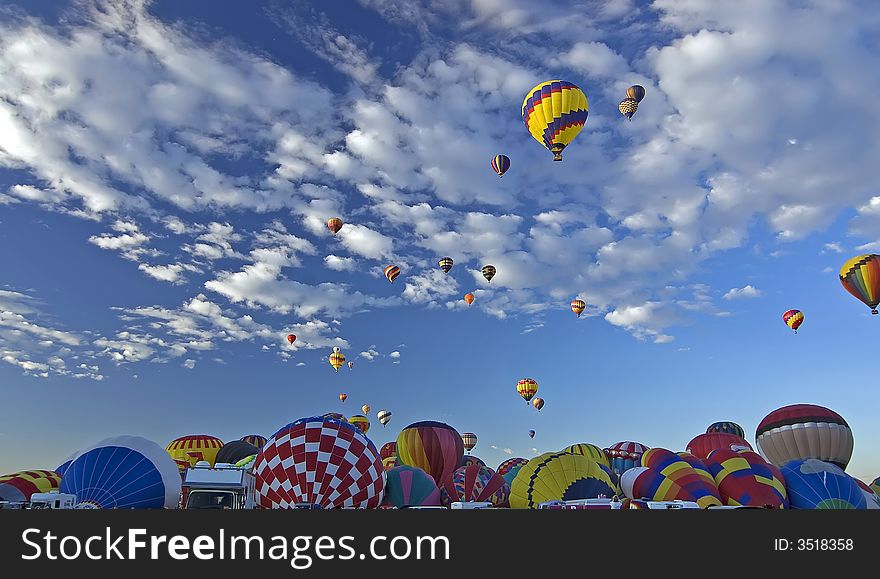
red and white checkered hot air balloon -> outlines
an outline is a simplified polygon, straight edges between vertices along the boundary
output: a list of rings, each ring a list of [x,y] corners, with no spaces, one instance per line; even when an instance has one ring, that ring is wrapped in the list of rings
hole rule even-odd
[[[288,509],[305,504],[324,508],[377,508],[383,499],[385,476],[379,453],[374,444],[359,430],[349,423],[332,418],[318,416],[300,419],[283,427],[270,438],[257,457],[254,468],[258,501],[261,508]]]

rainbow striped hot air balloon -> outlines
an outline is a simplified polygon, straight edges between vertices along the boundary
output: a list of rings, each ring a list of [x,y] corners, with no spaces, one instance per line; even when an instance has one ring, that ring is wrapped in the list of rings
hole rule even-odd
[[[497,507],[506,505],[509,498],[510,488],[507,482],[493,470],[483,465],[473,464],[461,467],[445,477],[441,486],[441,502],[448,507],[453,502],[477,502],[488,501]]]
[[[402,430],[397,437],[396,446],[397,457],[400,464],[418,467],[434,478],[438,485],[442,484],[443,479],[458,468],[464,454],[464,447],[461,434],[448,424],[432,421],[423,421],[411,424]]]
[[[522,119],[532,137],[552,152],[554,161],[562,161],[562,152],[578,134],[586,123],[588,115],[588,99],[580,88],[571,82],[560,80],[551,80],[536,85],[526,94],[522,106]]]
[[[871,314],[878,315],[877,307],[880,302],[880,255],[874,254],[866,254],[854,257],[847,261],[842,267],[839,274],[840,281],[848,292],[871,308]]]

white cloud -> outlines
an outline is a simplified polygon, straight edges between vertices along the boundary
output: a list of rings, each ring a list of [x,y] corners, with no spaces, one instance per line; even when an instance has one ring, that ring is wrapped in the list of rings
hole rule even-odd
[[[394,359],[399,359],[401,355],[399,351],[394,351],[390,353],[389,356],[390,357]]]
[[[360,352],[359,356],[371,361],[381,354],[375,349],[375,346],[371,346],[368,350]]]
[[[505,448],[501,450],[507,455],[511,455],[513,454],[513,450],[510,448]]]
[[[182,366],[185,368],[189,369],[193,369],[196,365],[196,361],[193,359],[187,359],[183,362]]]
[[[836,253],[842,253],[844,250],[839,242],[831,242],[823,245],[823,249],[826,251],[830,251]]]
[[[372,259],[377,259],[390,258],[392,254],[393,242],[391,238],[380,233],[358,224],[347,224],[337,235],[344,247],[351,252]]]
[[[295,365],[298,367],[299,367],[307,365],[303,362],[299,362]]]
[[[342,257],[330,254],[324,257],[325,264],[329,269],[337,271],[350,271],[354,270],[357,264],[355,259],[348,257]]]
[[[732,288],[724,294],[723,298],[727,300],[762,297],[762,292],[751,285],[747,285],[741,288]]]

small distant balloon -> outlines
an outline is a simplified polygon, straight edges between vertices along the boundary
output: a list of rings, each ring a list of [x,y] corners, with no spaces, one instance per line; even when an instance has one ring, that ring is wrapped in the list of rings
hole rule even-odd
[[[493,170],[501,177],[510,167],[510,159],[505,155],[499,154],[492,158],[491,165]]]
[[[783,314],[782,319],[796,334],[798,329],[804,320],[804,314],[799,310],[794,309],[790,309]]]
[[[530,430],[529,429],[528,434],[530,438],[534,438],[536,431],[534,430]]]
[[[641,102],[645,96],[646,92],[645,88],[640,85],[632,85],[627,89],[626,93],[628,98],[632,98],[638,102]]]
[[[288,342],[291,344],[293,344],[296,339],[296,336],[293,334],[289,334],[287,337]]]
[[[621,101],[618,106],[620,113],[626,117],[630,122],[633,115],[637,112],[638,106],[638,101],[632,98],[626,98]]]
[[[475,298],[474,294],[470,293],[466,293],[464,297],[464,301],[466,301],[468,305],[472,304]]]
[[[347,398],[347,394],[343,393],[340,393],[338,397],[341,402],[345,402],[345,401]]]
[[[368,404],[364,404],[363,406],[362,404],[362,411],[364,415],[370,414],[369,413],[371,408]]]
[[[533,406],[539,411],[543,408],[544,404],[544,402],[543,398],[537,397],[535,397],[532,401]]]
[[[348,364],[349,369],[352,369],[354,365],[355,364],[351,361],[349,361]]]
[[[335,235],[341,229],[343,225],[343,221],[337,217],[328,219],[327,226],[331,231]]]
[[[339,368],[345,363],[345,358],[343,354],[335,348],[335,351],[331,354],[329,358],[329,362],[334,369],[338,372]]]
[[[491,265],[485,265],[482,269],[482,274],[487,281],[487,282],[491,282],[491,279],[496,275],[497,271],[495,267]]]
[[[528,404],[532,398],[536,393],[538,389],[538,384],[533,378],[525,378],[518,381],[516,387],[518,393]]]
[[[578,299],[574,299],[570,305],[571,309],[578,317],[582,314],[586,307],[586,303],[582,300]]]
[[[451,257],[442,257],[438,262],[439,267],[444,273],[448,273],[452,269],[454,262]]]
[[[381,424],[384,426],[389,422],[392,416],[392,412],[385,410],[381,410],[377,413],[377,417]]]
[[[392,283],[393,283],[395,279],[399,276],[400,272],[400,268],[395,265],[389,265],[385,267],[384,272],[385,277]]]

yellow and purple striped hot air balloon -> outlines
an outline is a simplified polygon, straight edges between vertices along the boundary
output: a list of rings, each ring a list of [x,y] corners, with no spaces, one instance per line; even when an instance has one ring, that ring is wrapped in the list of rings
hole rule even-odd
[[[501,177],[510,167],[510,159],[506,155],[500,154],[493,157],[491,161],[491,165],[493,170]]]
[[[240,440],[244,442],[251,444],[257,448],[262,448],[266,443],[268,439],[261,435],[254,434],[250,434],[242,437]]]
[[[880,302],[880,255],[874,254],[866,254],[854,257],[847,261],[842,267],[839,274],[840,281],[848,292],[871,308],[871,314],[878,315],[877,307]]]
[[[580,88],[570,82],[562,80],[552,80],[537,84],[525,96],[522,107],[522,119],[531,136],[554,154],[554,161],[561,161],[564,148],[576,137],[583,127],[588,117],[588,104],[587,97]]]

